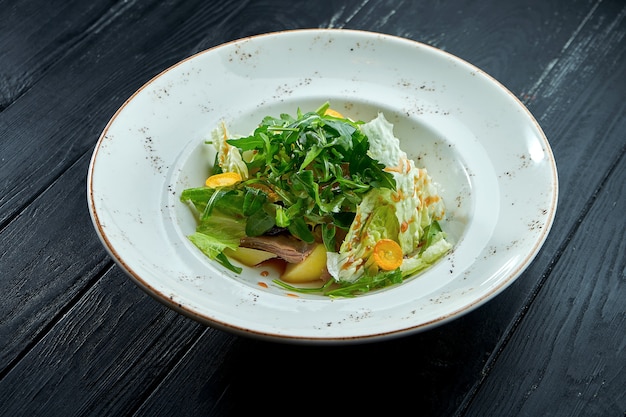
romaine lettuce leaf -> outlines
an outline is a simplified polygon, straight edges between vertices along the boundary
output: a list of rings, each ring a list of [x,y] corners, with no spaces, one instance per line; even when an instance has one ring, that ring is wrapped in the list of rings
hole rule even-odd
[[[231,264],[223,253],[224,249],[229,248],[234,250],[239,247],[241,238],[245,236],[245,228],[246,224],[245,219],[237,219],[231,216],[226,216],[215,212],[209,217],[200,221],[194,233],[188,236],[188,239],[204,253],[208,257],[217,261],[227,268],[235,272],[240,273],[242,269]]]
[[[381,113],[378,117],[360,127],[370,141],[369,155],[386,165],[385,171],[392,173],[396,183],[396,189],[373,189],[366,194],[358,207],[355,219],[338,253],[328,252],[327,257],[327,267],[334,279],[340,283],[355,282],[364,276],[379,273],[371,261],[374,246],[378,240],[386,238],[398,242],[403,252],[402,276],[407,276],[427,267],[446,253],[452,247],[436,222],[443,217],[444,211],[443,202],[437,193],[437,189],[426,170],[416,167],[414,161],[408,158],[405,152],[400,149],[400,143],[393,133],[393,125],[387,121]],[[436,223],[436,233],[430,234],[425,231]]]

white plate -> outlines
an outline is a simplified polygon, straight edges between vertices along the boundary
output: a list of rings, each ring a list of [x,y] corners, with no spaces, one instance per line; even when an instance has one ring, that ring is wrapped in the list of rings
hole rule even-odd
[[[106,126],[94,151],[88,175],[88,200],[93,223],[107,251],[138,285],[166,305],[207,325],[243,335],[297,343],[343,343],[375,340],[411,334],[447,322],[485,303],[509,286],[533,260],[546,238],[555,216],[558,192],[557,170],[549,143],[532,115],[508,90],[479,69],[454,56],[418,42],[387,35],[351,30],[322,29],[280,32],[241,39],[197,54],[160,73],[129,98]],[[395,287],[349,299],[332,299],[322,296],[290,294],[272,283],[276,273],[268,268],[247,268],[238,276],[204,257],[186,238],[196,227],[188,207],[178,200],[182,189],[203,184],[212,156],[203,141],[222,120],[232,133],[249,134],[263,116],[312,110],[329,100],[333,108],[354,119],[370,120],[380,111],[393,123],[404,150],[438,182],[448,211],[443,225],[455,249],[429,270]]]

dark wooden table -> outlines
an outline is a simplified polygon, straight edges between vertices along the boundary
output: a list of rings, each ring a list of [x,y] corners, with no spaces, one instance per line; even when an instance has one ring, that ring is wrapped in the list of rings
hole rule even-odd
[[[241,415],[268,411],[269,415],[362,415],[491,416],[626,416],[626,3],[620,0],[441,1],[437,2],[398,0],[238,1],[0,0],[0,416],[146,416]],[[433,330],[390,341],[343,346],[300,346],[248,339],[206,327],[163,306],[138,288],[110,259],[94,232],[87,207],[86,178],[90,156],[101,132],[118,107],[145,82],[174,63],[201,50],[245,36],[288,29],[329,27],[369,30],[410,38],[453,53],[491,74],[514,93],[536,117],[550,141],[559,169],[560,193],[556,219],[548,239],[533,263],[510,288],[479,309]]]

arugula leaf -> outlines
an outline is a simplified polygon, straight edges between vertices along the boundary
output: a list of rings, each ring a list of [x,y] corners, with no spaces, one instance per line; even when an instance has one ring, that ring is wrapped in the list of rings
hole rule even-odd
[[[350,298],[364,293],[402,283],[403,280],[400,268],[392,271],[384,271],[372,276],[364,276],[354,283],[338,283],[331,280],[325,282],[322,286],[315,288],[308,288],[298,287],[291,285],[279,280],[272,280],[277,285],[292,292],[320,294],[331,297],[341,297]]]
[[[322,235],[322,239],[324,244],[327,251],[332,252],[336,251],[336,227],[333,223],[329,223],[321,226]]]
[[[314,243],[315,237],[302,217],[295,217],[291,222],[288,227],[289,232],[293,235],[307,243]]]
[[[242,212],[244,216],[249,216],[260,210],[263,206],[267,200],[267,196],[264,192],[257,188],[246,187],[243,202]]]
[[[266,142],[262,136],[258,135],[256,136],[250,136],[242,138],[234,139],[228,139],[226,142],[229,144],[237,147],[243,151],[256,150],[256,149],[260,150],[264,148]]]
[[[276,226],[275,215],[269,213],[264,209],[268,206],[264,206],[262,209],[255,212],[248,217],[246,223],[245,232],[247,236],[260,236]]]
[[[401,283],[403,282],[402,274],[399,268],[392,271],[384,271],[372,276],[365,275],[355,282],[341,285],[340,283],[339,288],[331,290],[325,292],[325,295],[336,297],[351,297],[361,293],[363,293]]]
[[[368,145],[367,137],[358,129],[359,122],[353,122],[346,119],[338,119],[322,114],[328,106],[327,102],[314,112],[302,113],[298,108],[297,119],[286,114],[281,114],[280,118],[266,117],[249,138],[230,139],[226,142],[244,151],[255,150],[254,156],[247,162],[249,171],[254,173],[256,179],[262,178],[281,198],[285,207],[291,206],[299,199],[306,199],[307,210],[304,214],[307,222],[314,222],[332,213],[344,210],[354,211],[361,200],[360,196],[374,186],[378,187],[395,188],[395,181],[392,175],[383,170],[383,166],[367,155]]]

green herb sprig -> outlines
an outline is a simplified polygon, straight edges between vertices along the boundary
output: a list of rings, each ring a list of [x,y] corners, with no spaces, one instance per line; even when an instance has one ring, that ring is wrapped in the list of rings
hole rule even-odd
[[[259,211],[253,214],[255,226],[245,229],[253,235],[260,235],[275,226],[287,228],[293,235],[307,242],[313,242],[316,226],[324,226],[319,229],[328,250],[334,250],[334,238],[337,228],[347,228],[350,224],[363,195],[373,187],[395,189],[395,181],[392,175],[384,170],[384,165],[368,156],[369,141],[359,128],[361,123],[324,114],[330,104],[326,103],[315,111],[303,113],[298,109],[296,117],[282,113],[279,118],[267,116],[250,136],[226,140],[229,144],[238,148],[242,154],[247,154],[246,163],[251,176],[237,187],[241,188],[255,183],[256,189],[268,189],[279,198],[274,201],[268,200]]]

